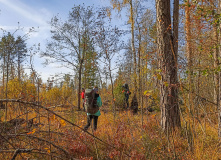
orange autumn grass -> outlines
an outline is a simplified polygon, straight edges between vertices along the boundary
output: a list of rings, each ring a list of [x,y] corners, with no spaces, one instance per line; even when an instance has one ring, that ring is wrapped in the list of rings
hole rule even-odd
[[[219,140],[217,134],[217,126],[205,120],[197,121],[193,122],[191,118],[187,117],[182,117],[182,125],[181,129],[175,131],[168,137],[161,130],[159,112],[154,112],[150,114],[144,114],[143,121],[143,126],[140,112],[136,115],[132,115],[130,111],[125,111],[117,112],[115,117],[111,111],[105,113],[101,111],[102,115],[98,118],[98,128],[96,132],[92,132],[89,128],[90,133],[99,138],[102,142],[84,132],[52,114],[47,115],[41,118],[41,123],[45,124],[39,129],[43,131],[49,131],[48,127],[50,122],[50,131],[57,132],[64,134],[61,136],[51,136],[51,141],[55,144],[60,146],[69,152],[74,158],[81,159],[150,159],[182,159],[186,160],[193,159],[217,159],[221,158]],[[86,123],[86,116],[85,112],[74,111],[73,114],[68,108],[66,112],[58,112],[62,116],[83,128]],[[33,129],[26,133],[31,136],[39,136],[38,129],[33,128]],[[50,147],[47,144],[44,148],[47,153],[53,152],[54,149],[49,150]],[[37,117],[36,113],[29,112],[28,118]]]
[[[159,113],[155,113],[148,115],[144,115],[143,121],[143,125],[142,125],[140,113],[136,115],[132,115],[129,111],[119,112],[115,117],[111,112],[103,113],[99,118],[97,131],[93,133],[91,129],[88,131],[109,145],[103,144],[96,140],[92,137],[83,132],[79,131],[75,131],[75,134],[79,134],[81,138],[77,138],[74,144],[84,144],[85,149],[83,153],[77,151],[76,148],[72,150],[74,155],[78,154],[76,158],[81,158],[83,159],[87,157],[97,159],[97,158],[102,159],[172,159],[209,159],[218,159],[221,155],[219,152],[220,149],[217,134],[217,130],[212,126],[208,124],[204,126],[207,133],[202,133],[201,126],[196,124],[195,133],[193,136],[192,151],[190,148],[190,137],[187,135],[190,134],[190,130],[187,130],[183,124],[181,129],[175,131],[168,137],[161,131],[160,124],[160,120]],[[86,116],[82,114],[80,119],[85,119],[80,122],[80,124],[83,127],[86,123]]]

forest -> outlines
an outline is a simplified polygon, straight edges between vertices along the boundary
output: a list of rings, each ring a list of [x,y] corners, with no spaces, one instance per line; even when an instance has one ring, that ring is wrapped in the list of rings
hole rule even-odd
[[[155,8],[148,8],[144,0],[110,0],[110,7],[98,7],[83,5],[75,5],[74,1],[65,20],[58,15],[51,17],[50,23],[51,29],[50,33],[51,37],[48,41],[44,50],[40,49],[40,44],[29,47],[27,43],[30,33],[35,32],[32,27],[27,34],[19,35],[19,28],[13,32],[1,29],[0,42],[0,58],[1,62],[0,75],[0,159],[15,160],[73,160],[77,159],[88,160],[96,159],[101,160],[105,159],[124,160],[170,159],[183,160],[221,159],[221,148],[220,144],[221,132],[221,34],[221,0],[155,0]],[[98,86],[98,92],[102,101],[102,105],[99,109],[101,114],[98,118],[97,130],[93,129],[94,122],[86,131],[84,127],[87,123],[87,115],[83,107],[82,88],[89,89]],[[71,70],[72,74],[62,74],[49,77],[45,83],[40,74],[36,70],[32,60],[35,53],[45,60],[45,65],[56,64]],[[111,23],[114,17],[126,16],[125,25],[122,29]],[[129,106],[127,106],[124,90],[125,83],[129,85]],[[30,74],[25,72],[24,62],[29,61]]]

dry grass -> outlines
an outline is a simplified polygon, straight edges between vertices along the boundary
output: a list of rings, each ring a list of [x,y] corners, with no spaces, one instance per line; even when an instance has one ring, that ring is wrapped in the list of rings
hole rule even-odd
[[[24,159],[24,157],[43,159],[59,158],[68,159],[65,152],[77,159],[114,159],[118,160],[125,159],[145,159],[174,159],[187,160],[192,159],[196,160],[221,159],[220,144],[217,133],[217,125],[210,122],[204,118],[201,118],[199,122],[188,117],[182,118],[182,128],[173,132],[168,136],[161,131],[160,122],[160,113],[156,111],[150,114],[144,114],[143,123],[142,123],[140,111],[137,115],[132,115],[130,111],[118,111],[115,117],[112,112],[105,110],[99,118],[97,131],[94,133],[90,127],[89,132],[96,137],[87,134],[87,133],[50,113],[41,110],[41,126],[33,126],[27,130],[26,123],[16,130],[17,135],[9,139],[9,141],[19,148],[30,148],[39,149],[34,153],[21,153],[16,159]],[[66,119],[82,128],[86,125],[86,113],[82,111],[75,111],[68,108],[65,109],[55,108],[54,111]],[[4,145],[5,148],[12,148],[5,152],[0,153],[0,158],[7,157],[6,159],[12,157],[14,149],[9,145]],[[34,118],[35,125],[38,121],[36,112],[33,109],[33,112],[29,112],[28,118]],[[6,134],[15,134],[14,128],[13,131]],[[19,117],[25,119],[27,115],[22,116],[24,117]],[[13,110],[8,110],[10,114]],[[10,118],[15,118],[15,114]],[[26,110],[20,112],[19,115]],[[98,141],[95,137],[100,139]],[[44,140],[39,140],[39,138]]]

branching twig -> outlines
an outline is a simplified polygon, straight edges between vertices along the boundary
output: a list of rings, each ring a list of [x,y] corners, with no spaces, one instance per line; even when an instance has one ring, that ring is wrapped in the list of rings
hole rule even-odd
[[[11,160],[15,160],[16,156],[20,153],[28,153],[32,151],[32,149],[16,149],[13,156]]]
[[[23,134],[18,134],[14,135],[7,135],[12,137],[13,136],[17,137],[20,136],[28,136],[30,138],[39,139],[37,140],[42,141],[47,142],[47,143],[52,145],[56,148],[64,152],[66,156],[67,154],[68,158],[70,156],[68,152],[62,148],[49,141],[45,139],[42,139],[42,138],[31,135]]]
[[[217,105],[217,104],[211,101],[210,101],[203,97],[193,92],[193,94],[194,94],[201,99],[206,101],[212,104]],[[182,89],[183,88],[188,91],[190,91],[186,88],[181,84],[182,85]]]
[[[109,144],[106,142],[105,142],[101,139],[95,136],[91,133],[87,131],[86,131],[81,127],[64,118],[58,114],[43,106],[32,102],[27,102],[15,99],[0,99],[0,102],[15,102],[29,105],[31,107],[34,109],[34,107],[32,106],[38,107],[47,111],[56,116],[65,121],[73,126],[74,126],[80,129],[96,139],[97,140],[102,144],[109,146],[117,150],[120,150],[114,146]],[[129,157],[132,157],[129,154],[122,151],[122,153]]]

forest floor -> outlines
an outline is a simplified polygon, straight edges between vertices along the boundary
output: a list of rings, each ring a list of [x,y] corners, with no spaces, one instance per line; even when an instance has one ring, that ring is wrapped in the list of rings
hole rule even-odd
[[[92,157],[95,159],[182,159],[221,159],[220,145],[217,133],[217,126],[209,122],[193,121],[191,118],[185,117],[185,121],[182,121],[182,127],[173,132],[168,137],[167,133],[162,132],[160,125],[160,111],[155,111],[151,113],[146,111],[142,115],[140,111],[134,115],[129,110],[121,111],[117,111],[115,117],[113,112],[108,112],[104,109],[104,113],[101,108],[101,115],[98,120],[98,128],[95,133],[91,128],[88,132],[92,134],[99,139],[99,140],[84,132],[75,130],[74,133],[78,133],[75,141],[71,145],[70,152],[74,155],[79,155],[75,158],[81,158],[85,159]],[[83,128],[86,123],[86,117],[85,112],[78,112],[78,119],[71,119]],[[79,145],[80,147],[75,147]]]
[[[36,125],[37,120],[36,118],[32,127],[27,129],[27,125],[25,124],[19,128],[13,129],[10,131],[1,132],[1,136],[8,137],[7,141],[1,139],[2,146],[0,152],[0,159],[10,159],[15,153],[15,148],[31,148],[31,151],[26,153],[20,153],[15,160],[26,159],[71,159],[112,159],[117,160],[132,159],[130,160],[139,159],[143,160],[150,159],[163,159],[175,159],[182,160],[197,159],[201,160],[214,159],[221,159],[221,153],[220,142],[218,138],[216,124],[212,123],[203,117],[195,121],[190,118],[182,116],[182,127],[169,134],[162,131],[160,125],[160,112],[156,110],[151,113],[145,110],[145,111],[142,115],[139,109],[138,114],[133,114],[128,110],[117,110],[115,115],[114,113],[104,107],[101,110],[101,115],[98,119],[98,129],[94,132],[90,127],[87,132],[82,131],[86,123],[86,113],[83,111],[79,111],[68,108],[54,109],[53,110],[57,115],[43,111],[41,113],[40,123]],[[28,119],[35,117],[37,116],[29,112]]]

